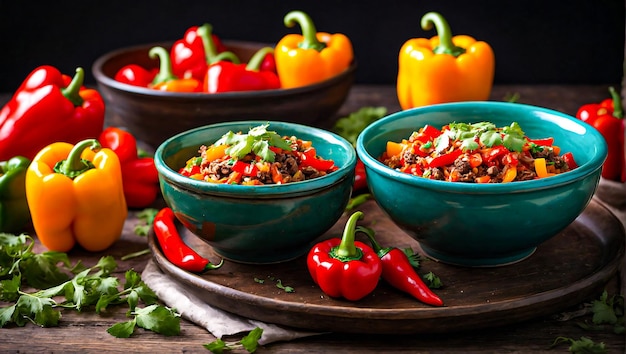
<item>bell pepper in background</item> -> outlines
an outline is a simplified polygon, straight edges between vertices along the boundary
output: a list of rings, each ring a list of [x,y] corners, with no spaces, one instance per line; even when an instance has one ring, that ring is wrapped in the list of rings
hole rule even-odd
[[[317,31],[312,19],[305,13],[301,11],[291,11],[284,18],[284,25],[290,28],[299,23],[303,34],[287,34],[277,43],[275,51],[276,68],[283,88],[294,88],[308,85],[323,81],[339,74],[348,68],[354,59],[352,43],[346,35],[340,33],[332,34]]]
[[[0,111],[0,160],[7,160],[15,156],[23,156],[31,160],[43,147],[54,142],[61,141],[75,143],[83,139],[97,137],[102,131],[104,126],[105,104],[98,90],[83,88],[84,72],[83,68],[77,68],[73,78],[62,74],[59,70],[51,66],[46,65],[39,67],[32,71],[17,90],[12,98]]]
[[[25,184],[26,171],[31,162],[28,158],[17,156],[5,161],[0,162],[0,232],[13,233],[22,231],[29,226],[31,218],[26,197]]]
[[[32,218],[34,230],[41,243],[51,251],[66,252],[72,249],[77,243],[85,249],[93,252],[105,250],[119,239],[128,213],[123,191],[122,180],[119,158],[112,150],[101,147],[96,139],[86,139],[74,145],[63,142],[56,142],[45,147],[35,156],[26,173],[26,195]]]
[[[604,179],[626,182],[626,161],[624,141],[625,125],[624,114],[621,97],[614,87],[609,87],[611,98],[606,99],[599,103],[586,104],[580,107],[575,116],[596,128],[604,137],[608,147],[608,151],[607,158],[603,166],[601,174]]]
[[[180,78],[173,74],[171,61],[169,52],[165,48],[157,46],[150,49],[149,54],[150,58],[159,58],[160,62],[159,70],[149,87],[158,90],[173,92],[200,92],[202,89],[202,85],[200,81],[194,78]]]
[[[321,289],[324,293],[332,297],[342,297],[348,300],[356,301],[370,294],[376,287],[382,272],[381,260],[370,246],[355,240],[356,223],[363,216],[363,212],[357,211],[352,214],[346,223],[342,238],[332,238],[321,242],[313,246],[307,255],[307,267],[313,280]]]
[[[443,306],[443,302],[441,298],[432,291],[424,282],[420,276],[415,270],[408,257],[403,251],[395,247],[382,248],[375,238],[375,232],[371,229],[359,226],[356,230],[362,232],[367,235],[374,250],[381,260],[382,266],[382,278],[395,288],[409,294],[418,300],[426,304],[434,306]]]
[[[157,170],[155,166],[153,157],[139,157],[137,150],[137,142],[135,137],[130,133],[122,129],[115,127],[107,127],[101,134],[98,139],[102,147],[110,149],[116,153],[120,161],[123,183],[123,188],[127,206],[130,208],[144,208],[150,206],[156,199],[160,190]]]
[[[281,86],[278,76],[274,73],[270,71],[261,71],[260,67],[267,55],[273,53],[274,49],[270,47],[264,47],[256,52],[247,64],[223,60],[219,59],[229,52],[224,52],[219,55],[217,61],[209,65],[206,73],[204,85],[204,91],[210,93],[216,93],[242,91],[255,91],[262,90],[279,89]]]
[[[403,44],[399,53],[397,85],[397,94],[400,105],[403,110],[421,106],[447,102],[477,100],[487,100],[491,92],[495,70],[495,58],[493,50],[486,42],[478,41],[472,37],[465,35],[452,36],[450,28],[446,21],[439,13],[429,12],[422,17],[421,25],[424,30],[430,30],[434,24],[439,35],[431,38],[416,38],[410,39]]]
[[[175,224],[175,215],[172,209],[168,207],[163,207],[156,215],[153,222],[153,228],[159,244],[166,258],[173,264],[185,270],[196,273],[199,273],[220,268],[223,264],[223,259],[217,264],[212,264],[205,258],[201,256],[185,243],[179,234]]]
[[[115,80],[123,83],[135,86],[142,87],[148,87],[151,83],[158,72],[158,70],[156,69],[149,70],[139,65],[135,64],[128,64],[123,67],[117,71],[114,77]]]
[[[170,52],[173,74],[180,78],[193,78],[202,82],[207,69],[209,53],[220,53],[228,50],[221,41],[218,36],[212,33],[212,26],[206,23],[201,26],[193,26],[187,29],[183,38],[174,42]]]

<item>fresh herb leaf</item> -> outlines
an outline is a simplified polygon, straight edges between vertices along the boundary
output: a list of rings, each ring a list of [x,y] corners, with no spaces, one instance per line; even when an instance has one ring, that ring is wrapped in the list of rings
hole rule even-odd
[[[250,353],[254,353],[258,347],[258,342],[262,335],[264,329],[257,327],[251,331],[239,341],[230,342],[226,342],[219,338],[212,342],[202,346],[207,349],[213,353],[223,353],[229,351],[240,349],[244,349]]]
[[[343,117],[337,120],[332,130],[347,140],[355,146],[359,134],[370,124],[383,117],[387,114],[387,107],[361,107],[358,111],[350,113],[347,117]]]
[[[253,152],[263,160],[270,162],[274,162],[275,154],[269,147],[272,146],[285,150],[291,150],[291,145],[276,132],[267,130],[270,123],[251,128],[247,134],[235,133],[230,131],[217,140],[213,145],[230,145],[226,148],[225,153],[237,159],[242,159],[248,154]]]
[[[463,151],[472,151],[479,147],[477,140],[484,145],[488,147],[499,146],[501,145],[512,151],[520,152],[526,142],[526,138],[520,126],[517,122],[513,122],[510,126],[506,127],[498,128],[491,122],[466,123],[458,122],[449,123],[450,130],[450,134],[453,139],[462,141],[461,147]]]
[[[409,247],[410,248],[405,248],[402,250],[405,254],[409,260],[410,264],[416,269],[420,267],[421,258],[419,254],[415,253],[413,249]]]
[[[117,323],[107,329],[108,333],[117,338],[129,338],[133,334],[136,327],[136,318],[132,318],[134,319],[124,322]]]
[[[154,304],[148,306],[145,308],[136,308],[133,313],[136,317],[136,323],[139,327],[168,336],[179,335],[180,333],[180,315],[171,309],[164,306]]]
[[[279,278],[276,282],[276,286],[280,289],[281,289],[288,293],[292,293],[296,291],[295,290],[293,287],[289,286],[287,286],[283,285],[281,280]]]
[[[569,351],[572,353],[599,353],[597,354],[608,353],[605,345],[603,342],[599,343],[594,343],[590,338],[582,336],[579,340],[575,340],[570,338],[563,337],[559,337],[555,339],[550,348],[553,348],[557,346],[562,343],[570,343]]]
[[[443,284],[439,277],[434,274],[433,272],[429,272],[423,276],[423,279],[427,282],[427,286],[432,289],[437,289],[442,288]]]
[[[159,210],[154,208],[146,208],[136,214],[139,222],[135,226],[134,231],[136,235],[143,236],[148,236],[149,231],[152,227],[154,219]]]

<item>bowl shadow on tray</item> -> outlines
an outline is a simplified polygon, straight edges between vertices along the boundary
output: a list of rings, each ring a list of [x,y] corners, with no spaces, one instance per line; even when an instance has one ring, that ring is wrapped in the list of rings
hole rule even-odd
[[[334,123],[333,117],[345,101],[353,83],[357,65],[356,61],[346,70],[339,75],[319,83],[299,88],[246,92],[237,92],[214,94],[164,92],[120,83],[113,79],[116,72],[125,65],[133,63],[148,68],[158,68],[158,60],[149,59],[148,51],[155,46],[171,47],[171,43],[156,43],[119,49],[103,55],[94,62],[92,69],[99,90],[106,102],[107,112],[106,124],[126,128],[140,140],[155,148],[169,137],[192,128],[215,123],[246,120],[278,120],[328,128]],[[256,51],[268,44],[240,41],[224,41],[224,44],[244,62],[248,60]]]

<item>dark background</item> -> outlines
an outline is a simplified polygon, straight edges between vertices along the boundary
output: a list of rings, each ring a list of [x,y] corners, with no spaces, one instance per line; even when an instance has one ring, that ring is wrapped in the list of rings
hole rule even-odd
[[[88,69],[87,83],[94,83],[89,69],[97,57],[113,49],[132,45],[180,39],[188,27],[209,22],[221,38],[276,43],[283,35],[300,30],[285,28],[282,19],[290,10],[303,10],[312,17],[319,31],[344,33],[351,38],[359,65],[356,82],[374,84],[396,84],[398,50],[407,39],[418,37],[432,37],[436,31],[423,31],[419,24],[422,14],[436,10],[446,17],[454,34],[467,34],[491,44],[496,55],[496,84],[615,84],[621,82],[623,72],[625,4],[623,0],[521,1],[374,1],[368,0],[274,1],[192,0],[66,1],[0,1],[0,92],[13,92],[30,71],[39,65],[51,64],[72,75],[77,65]]]

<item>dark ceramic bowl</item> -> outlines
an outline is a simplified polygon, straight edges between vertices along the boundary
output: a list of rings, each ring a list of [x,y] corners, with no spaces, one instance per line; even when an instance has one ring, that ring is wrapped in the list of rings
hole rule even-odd
[[[322,177],[309,180],[278,185],[248,186],[210,183],[185,177],[176,172],[191,158],[198,155],[198,148],[204,144],[209,146],[227,132],[247,131],[268,121],[246,121],[215,124],[186,131],[167,140],[156,149],[155,159],[163,197],[185,227],[213,247],[215,251],[227,259],[244,263],[275,263],[290,260],[306,253],[314,240],[333,226],[341,216],[350,198],[356,161],[356,154],[351,144],[343,138],[325,130],[293,123],[271,121],[269,128],[281,135],[295,136],[305,140],[310,140],[320,156],[333,160],[339,169]]]
[[[422,249],[429,257],[448,263],[466,266],[495,266],[517,262],[531,255],[537,246],[556,235],[574,221],[588,204],[598,185],[602,165],[607,155],[606,143],[598,131],[581,121],[556,111],[522,104],[498,102],[464,102],[428,106],[395,113],[373,123],[362,132],[357,141],[357,153],[365,165],[369,188],[377,202],[396,224],[420,243]],[[454,122],[490,121],[500,128],[517,121],[529,138],[553,137],[562,152],[572,152],[579,167],[571,171],[547,178],[520,182],[483,184],[439,181],[414,176],[391,169],[377,160],[385,149],[386,141],[398,141],[409,136],[415,130],[428,124],[438,127]]]
[[[169,49],[172,43],[156,43],[149,45],[144,45],[121,49],[105,54],[94,62],[92,70],[100,92],[105,100],[107,111],[107,124],[126,128],[140,140],[155,148],[169,137],[186,130],[214,123],[247,120],[274,120],[291,122],[328,128],[333,122],[333,116],[345,101],[353,82],[356,69],[356,62],[340,75],[320,83],[299,88],[248,92],[238,92],[214,94],[200,93],[178,93],[166,92],[124,84],[113,79],[116,72],[125,65],[133,63],[149,68],[158,68],[158,61],[149,58],[148,51],[154,46],[159,45]],[[247,61],[253,54],[266,44],[237,41],[224,41],[225,45],[243,61]]]

